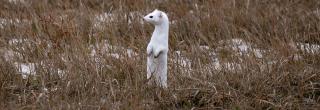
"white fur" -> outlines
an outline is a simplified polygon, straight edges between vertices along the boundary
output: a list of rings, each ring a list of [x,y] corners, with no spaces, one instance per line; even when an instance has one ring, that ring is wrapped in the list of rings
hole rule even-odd
[[[147,48],[147,56],[148,54],[147,63],[147,79],[150,81],[155,81],[157,85],[159,85],[162,87],[167,88],[167,61],[168,45],[169,25],[169,20],[166,14],[163,12],[156,9],[151,13],[145,16],[144,19],[145,20],[150,23],[154,25],[155,25],[155,29],[153,33],[150,41]]]

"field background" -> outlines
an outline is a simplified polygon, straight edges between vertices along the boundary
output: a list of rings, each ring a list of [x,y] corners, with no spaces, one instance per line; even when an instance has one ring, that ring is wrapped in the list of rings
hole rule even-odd
[[[313,109],[320,108],[320,0],[315,0],[0,0],[0,109],[7,109],[128,109],[192,109],[196,110],[211,109]],[[146,47],[153,30],[153,26],[144,22],[142,17],[157,8],[168,13],[170,24],[168,71],[169,88],[165,90],[152,86],[146,86]]]

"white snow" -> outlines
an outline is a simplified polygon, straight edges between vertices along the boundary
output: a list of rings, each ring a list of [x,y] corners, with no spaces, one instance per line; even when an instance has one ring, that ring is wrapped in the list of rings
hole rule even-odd
[[[19,19],[8,19],[0,18],[0,28],[3,28],[7,25],[12,24],[16,22],[20,22]]]
[[[305,52],[315,54],[315,53],[319,53],[320,51],[320,45],[307,43],[297,43],[298,48]]]
[[[144,22],[142,18],[143,14],[141,12],[135,11],[131,11],[133,12],[125,13],[121,14],[113,12],[106,12],[96,15],[93,21],[95,23],[93,23],[95,28],[101,29],[103,26],[104,25],[110,23],[115,22],[120,19],[117,17],[122,17],[121,19],[127,18],[128,25],[132,24],[132,20],[135,18],[138,19],[140,24],[144,24]]]
[[[226,43],[227,46],[231,46],[232,50],[236,52],[237,52],[237,54],[242,56],[246,56],[250,55],[251,52],[255,57],[260,58],[264,57],[263,56],[263,50],[257,49],[259,48],[254,48],[251,43],[247,42],[242,39],[236,38],[233,39],[219,42],[222,43]]]
[[[33,63],[15,63],[15,67],[17,68],[19,73],[21,74],[24,79],[25,79],[30,75],[35,75],[36,73],[35,68],[35,64]]]
[[[26,19],[21,19],[23,20],[19,19],[15,18],[17,19],[0,18],[0,29],[2,29],[6,27],[8,25],[14,25],[19,26],[21,24],[30,24],[31,22],[30,21]]]
[[[11,3],[15,4],[22,3],[26,3],[25,0],[8,0],[10,4]]]
[[[134,49],[126,48],[121,46],[117,46],[111,45],[106,41],[104,41],[100,43],[96,43],[95,46],[91,45],[90,48],[91,46],[91,54],[90,52],[91,57],[99,56],[98,54],[110,56],[116,59],[122,59],[120,58],[124,56],[122,55],[124,55],[130,58],[133,57],[137,56],[138,55],[137,53],[132,50]]]
[[[116,15],[113,14],[109,12],[107,12],[97,15],[96,16],[93,22],[94,22],[94,27],[99,28],[100,28],[104,25],[102,24],[113,22],[116,20]]]
[[[126,52],[129,58],[130,58],[134,56],[138,56],[136,55],[138,54],[131,49],[126,49]]]
[[[120,55],[117,53],[110,53],[109,55],[113,57],[113,58],[120,59]]]
[[[174,63],[179,65],[180,67],[184,68],[191,69],[191,60],[187,58],[182,56],[181,53],[181,51],[175,51],[175,55],[176,55],[175,59],[171,58],[170,58]]]

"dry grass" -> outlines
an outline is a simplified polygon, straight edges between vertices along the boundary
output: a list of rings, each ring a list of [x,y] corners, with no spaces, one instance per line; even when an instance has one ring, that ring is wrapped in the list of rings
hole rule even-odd
[[[320,108],[320,50],[314,52],[306,51],[312,47],[306,46],[302,48],[296,43],[320,44],[320,0],[314,0],[169,0],[53,0],[19,0],[9,3],[13,0],[0,0],[0,20],[6,19],[7,24],[0,21],[0,109],[200,109],[315,109]],[[155,87],[146,86],[146,47],[151,35],[153,27],[149,24],[141,24],[141,17],[156,8],[166,11],[171,19],[170,35],[169,72],[169,88],[165,90]],[[240,39],[244,42],[250,43],[250,51],[244,54],[232,48],[232,39]],[[23,79],[17,64],[33,64],[35,74]],[[105,20],[97,19],[98,14],[110,13]],[[254,54],[255,48],[261,51],[262,57]],[[219,59],[219,66],[211,60],[212,59]],[[135,54],[128,54],[126,49],[131,49]],[[95,56],[91,56],[92,50],[96,50]],[[107,48],[103,48],[104,44],[112,45]]]

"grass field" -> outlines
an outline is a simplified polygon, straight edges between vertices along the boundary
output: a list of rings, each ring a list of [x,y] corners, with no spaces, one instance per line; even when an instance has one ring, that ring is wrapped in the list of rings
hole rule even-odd
[[[127,109],[131,110],[150,109],[191,109],[195,110],[212,109],[258,110],[263,109],[320,109],[320,0],[315,0],[0,0],[0,109],[45,109],[86,109],[90,110],[101,109]],[[155,9],[166,11],[170,20],[168,72],[168,82],[169,88],[164,90],[155,86],[146,86],[146,48],[153,30],[153,25],[143,22],[142,17]]]

